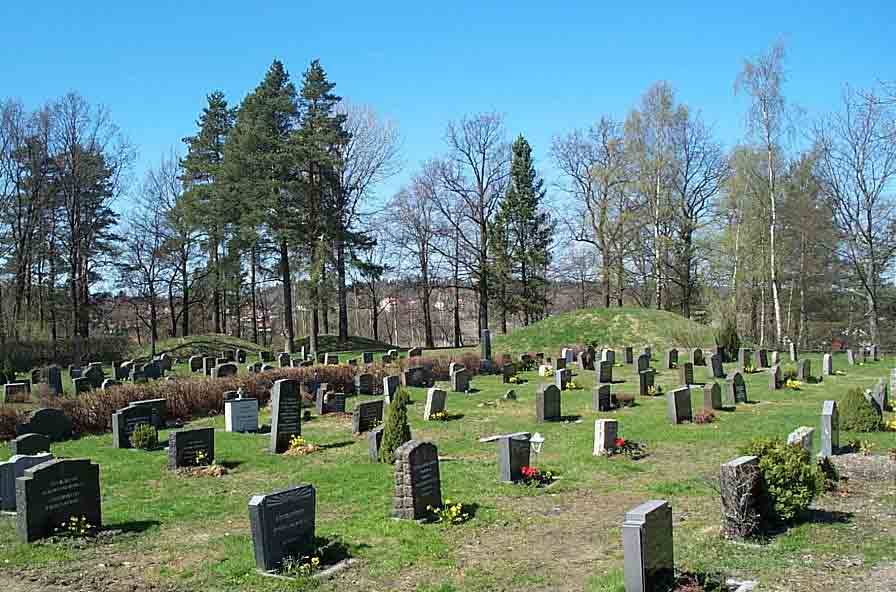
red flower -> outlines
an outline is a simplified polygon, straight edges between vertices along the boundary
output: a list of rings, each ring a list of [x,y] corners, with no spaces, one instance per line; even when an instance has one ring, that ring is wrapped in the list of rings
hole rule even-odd
[[[624,446],[625,446],[626,442],[624,439],[620,438],[616,438],[615,443],[615,447],[620,448]]]
[[[532,479],[538,476],[539,470],[536,468],[528,466],[521,467],[521,472],[522,476],[526,479]]]

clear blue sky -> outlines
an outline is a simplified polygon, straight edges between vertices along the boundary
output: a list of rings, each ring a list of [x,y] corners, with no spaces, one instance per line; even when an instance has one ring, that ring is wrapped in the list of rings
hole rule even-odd
[[[136,176],[173,146],[182,151],[181,138],[194,132],[194,122],[208,92],[221,88],[235,104],[258,83],[273,58],[280,58],[297,80],[311,59],[319,57],[341,96],[369,105],[399,123],[404,139],[404,173],[381,192],[390,194],[424,160],[443,151],[442,137],[447,121],[471,112],[495,110],[505,113],[509,134],[525,133],[548,177],[548,148],[553,135],[588,125],[605,113],[622,118],[653,81],[664,79],[674,84],[679,99],[701,109],[727,147],[743,138],[744,99],[732,96],[733,82],[744,57],[756,55],[780,38],[788,48],[788,97],[814,117],[835,105],[843,84],[868,85],[878,79],[896,79],[894,36],[896,2],[888,0],[861,2],[806,1],[696,2],[392,2],[224,1],[82,2],[5,0],[0,7],[0,97],[18,97],[31,107],[71,90],[110,107],[115,120],[140,151]]]

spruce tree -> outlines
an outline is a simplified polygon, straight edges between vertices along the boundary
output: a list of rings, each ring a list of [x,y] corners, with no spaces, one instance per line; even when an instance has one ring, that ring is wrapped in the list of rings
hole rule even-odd
[[[506,295],[503,299],[502,310],[521,313],[525,325],[542,318],[547,304],[547,281],[545,275],[550,259],[550,248],[555,225],[548,214],[540,208],[545,195],[544,182],[538,175],[533,163],[531,146],[521,134],[513,144],[509,185],[492,230],[494,272],[500,287],[502,281]]]
[[[403,389],[399,389],[387,410],[379,453],[380,461],[391,464],[394,460],[395,450],[412,439],[407,417],[407,406],[410,400],[409,394]]]

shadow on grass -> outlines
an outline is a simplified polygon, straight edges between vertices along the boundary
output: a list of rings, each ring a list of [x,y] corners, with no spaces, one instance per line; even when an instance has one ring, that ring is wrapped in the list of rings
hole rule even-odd
[[[577,421],[581,419],[581,415],[564,415],[553,421],[557,422],[573,422]]]
[[[346,441],[335,442],[333,443],[320,445],[320,448],[325,450],[332,449],[337,449],[352,445],[355,441],[350,441],[346,440]]]
[[[216,461],[216,463],[228,470],[232,470],[245,463],[243,461],[223,460],[225,461]]]
[[[834,510],[814,509],[809,509],[796,524],[850,524],[854,516],[853,512],[843,512]]]
[[[143,521],[133,521],[107,525],[102,529],[106,531],[119,531],[123,533],[141,533],[151,528],[160,526],[160,522],[156,520],[147,520]]]

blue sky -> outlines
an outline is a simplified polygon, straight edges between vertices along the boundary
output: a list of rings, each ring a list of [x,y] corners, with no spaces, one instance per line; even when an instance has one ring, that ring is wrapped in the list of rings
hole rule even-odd
[[[553,135],[588,125],[605,113],[621,119],[655,80],[671,81],[680,100],[700,109],[727,147],[743,139],[745,100],[733,95],[733,82],[744,58],[758,54],[779,38],[788,47],[788,98],[814,117],[836,105],[843,83],[866,86],[879,79],[896,79],[894,33],[896,2],[632,2],[257,2],[81,2],[4,0],[0,9],[0,97],[18,97],[32,107],[73,89],[110,108],[116,122],[140,151],[135,176],[173,147],[182,150],[181,138],[194,132],[194,122],[208,92],[221,88],[236,103],[258,83],[273,58],[281,59],[297,80],[312,58],[320,58],[339,94],[356,102],[365,103],[398,122],[404,138],[404,171],[380,191],[388,195],[410,176],[420,162],[443,151],[442,137],[447,122],[468,113],[493,110],[505,113],[509,135],[526,134],[549,181],[553,180],[547,151]]]

